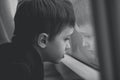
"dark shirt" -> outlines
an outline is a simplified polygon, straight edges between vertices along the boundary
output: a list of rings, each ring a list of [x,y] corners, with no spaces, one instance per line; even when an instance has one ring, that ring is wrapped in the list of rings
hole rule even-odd
[[[0,64],[1,62],[0,69],[0,73],[1,77],[0,77],[1,79],[0,80],[43,80],[44,73],[43,72],[43,64],[39,54],[36,51],[32,46],[28,48],[17,47],[14,45],[11,44],[13,43],[8,43],[0,45]]]

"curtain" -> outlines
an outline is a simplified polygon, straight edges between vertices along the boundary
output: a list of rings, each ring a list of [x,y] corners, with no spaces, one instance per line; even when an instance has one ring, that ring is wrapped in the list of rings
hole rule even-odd
[[[16,6],[18,1],[16,0],[0,0],[0,44],[4,43],[5,42],[10,42],[11,39],[13,35],[14,27],[14,18],[13,20],[16,9]]]

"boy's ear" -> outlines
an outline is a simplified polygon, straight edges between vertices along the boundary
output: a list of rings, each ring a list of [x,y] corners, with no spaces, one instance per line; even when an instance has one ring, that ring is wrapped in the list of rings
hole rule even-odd
[[[47,44],[48,40],[48,34],[44,33],[40,33],[42,34],[39,34],[38,39],[38,44],[41,48],[45,48]]]

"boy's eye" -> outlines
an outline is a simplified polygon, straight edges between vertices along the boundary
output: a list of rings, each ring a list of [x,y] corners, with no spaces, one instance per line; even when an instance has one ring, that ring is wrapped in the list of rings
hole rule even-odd
[[[70,40],[70,38],[66,38],[64,39],[65,41]]]

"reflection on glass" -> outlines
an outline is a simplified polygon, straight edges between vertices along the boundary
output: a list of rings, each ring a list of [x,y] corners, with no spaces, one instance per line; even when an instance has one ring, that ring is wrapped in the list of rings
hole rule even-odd
[[[72,42],[73,54],[75,57],[78,56],[76,57],[86,63],[88,63],[88,65],[90,65],[94,67],[94,68],[98,68],[98,61],[97,57],[95,40],[94,32],[92,28],[92,25],[88,24],[84,24],[86,25],[76,26],[76,30],[74,34],[72,36]],[[76,50],[75,47],[74,46],[76,46]]]
[[[94,27],[92,23],[91,9],[89,0],[75,0],[74,2],[73,0],[74,11],[75,9],[75,14],[77,22],[76,28],[71,38],[72,53],[68,53],[75,58],[88,65],[96,69],[99,69],[98,57],[97,56],[96,48],[95,44],[96,46],[94,31]]]

